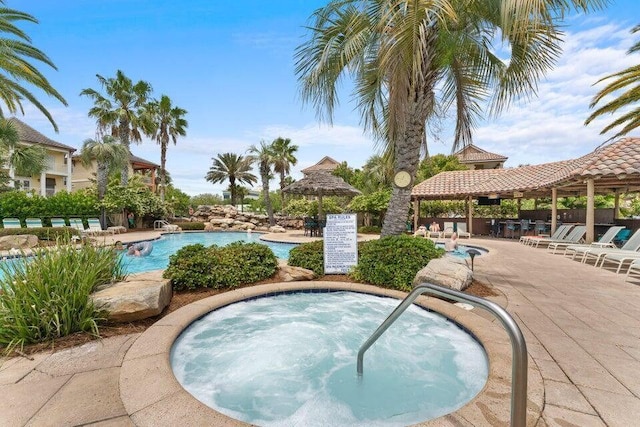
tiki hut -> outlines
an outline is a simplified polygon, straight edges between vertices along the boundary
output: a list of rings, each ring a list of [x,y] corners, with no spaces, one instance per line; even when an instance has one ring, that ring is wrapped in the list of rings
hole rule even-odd
[[[305,177],[282,189],[282,191],[289,194],[310,195],[318,196],[318,217],[323,219],[322,202],[322,196],[353,196],[361,194],[360,191],[347,183],[341,178],[330,173],[322,171],[308,172]]]

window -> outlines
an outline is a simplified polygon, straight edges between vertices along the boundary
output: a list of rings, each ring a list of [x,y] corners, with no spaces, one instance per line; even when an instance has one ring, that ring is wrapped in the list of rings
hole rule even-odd
[[[30,190],[30,180],[23,180],[21,183],[22,188],[27,191]]]

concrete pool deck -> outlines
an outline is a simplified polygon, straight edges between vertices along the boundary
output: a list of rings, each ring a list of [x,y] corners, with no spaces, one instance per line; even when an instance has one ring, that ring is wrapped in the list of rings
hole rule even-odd
[[[507,309],[519,323],[526,338],[530,359],[539,370],[544,386],[544,406],[537,426],[624,426],[637,425],[640,413],[640,287],[623,281],[625,276],[549,254],[545,250],[525,247],[513,241],[490,239],[472,239],[467,242],[490,249],[490,254],[475,259],[476,278],[492,285],[501,295],[492,299]],[[148,425],[127,415],[135,408],[135,396],[123,396],[123,362],[128,370],[126,361],[146,359],[132,352],[147,348],[141,340],[141,333],[115,337],[54,353],[47,352],[34,355],[32,360],[16,357],[0,366],[0,416],[2,425],[94,425],[107,426]],[[106,238],[125,242],[151,238],[152,232],[131,232]],[[170,418],[163,418],[162,408],[151,405],[149,411],[157,411],[156,425],[171,425]],[[156,336],[158,340],[170,337],[172,325],[163,325],[161,319],[154,330],[167,332]],[[197,425],[198,413],[184,414],[181,425]],[[132,372],[141,371],[152,377],[155,366],[142,364]],[[168,385],[159,381],[148,394],[161,393]],[[150,396],[138,396],[141,405]],[[480,425],[469,420],[459,425]],[[211,420],[210,425],[234,425],[217,423]]]

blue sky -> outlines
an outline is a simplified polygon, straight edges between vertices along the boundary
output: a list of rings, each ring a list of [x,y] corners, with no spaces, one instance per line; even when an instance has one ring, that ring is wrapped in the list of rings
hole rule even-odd
[[[213,157],[222,152],[244,153],[250,145],[281,136],[289,138],[300,147],[293,177],[301,177],[299,170],[315,163],[326,155],[359,168],[377,150],[372,140],[363,134],[348,91],[341,91],[341,102],[332,127],[319,123],[310,107],[302,106],[294,73],[293,52],[302,39],[305,23],[313,11],[325,3],[319,0],[287,0],[267,2],[263,0],[227,1],[107,0],[36,0],[27,2],[7,0],[7,6],[33,14],[41,23],[22,25],[38,48],[46,52],[58,67],[58,71],[41,68],[54,86],[69,102],[68,108],[39,95],[57,121],[60,131],[57,135],[45,118],[31,106],[26,108],[25,121],[54,140],[79,148],[84,140],[95,136],[95,121],[87,116],[91,101],[78,95],[83,88],[99,88],[95,74],[112,77],[118,68],[135,81],[142,79],[152,83],[156,97],[166,93],[179,106],[188,110],[188,135],[169,148],[167,165],[176,186],[191,195],[208,192],[219,194],[227,185],[213,185],[203,180]],[[598,135],[606,120],[584,127],[590,100],[599,88],[592,86],[599,78],[638,63],[638,55],[627,56],[626,51],[636,39],[628,31],[640,22],[640,3],[635,0],[617,0],[603,12],[586,16],[572,16],[567,19],[564,52],[556,67],[539,86],[538,97],[529,102],[516,104],[499,118],[481,122],[474,135],[474,143],[482,148],[510,157],[506,165],[533,164],[576,157],[588,153],[609,137]],[[450,125],[445,121],[440,135],[429,139],[430,153],[451,153]],[[131,148],[134,154],[159,163],[159,147],[151,140]]]

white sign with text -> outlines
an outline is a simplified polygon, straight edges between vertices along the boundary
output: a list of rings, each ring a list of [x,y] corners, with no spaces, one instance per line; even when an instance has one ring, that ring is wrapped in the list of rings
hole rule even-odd
[[[357,214],[328,214],[326,220],[326,226],[324,230],[324,266],[325,274],[347,274],[351,268],[357,265]]]

